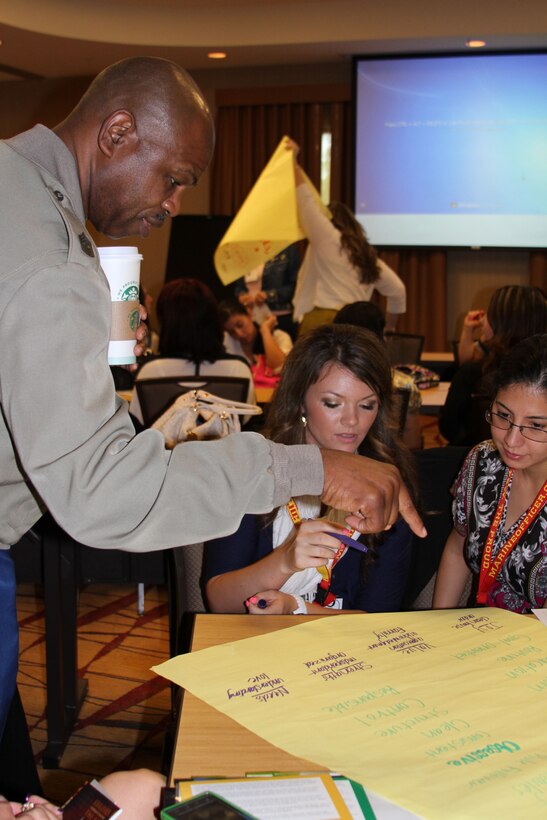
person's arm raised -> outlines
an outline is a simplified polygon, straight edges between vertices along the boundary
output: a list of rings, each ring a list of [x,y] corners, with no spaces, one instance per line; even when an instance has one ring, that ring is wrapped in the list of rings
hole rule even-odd
[[[347,510],[350,514],[346,520],[349,526],[361,532],[380,532],[394,524],[400,514],[407,522],[414,533],[423,538],[427,532],[396,467],[376,460],[339,451],[329,450],[321,450],[324,470],[324,482],[321,497],[326,504],[340,510]]]
[[[295,141],[288,137],[285,140],[285,145],[286,149],[292,151],[294,158],[294,165],[295,181],[296,185],[307,184],[307,180],[298,161],[298,155],[300,151],[300,147]]]
[[[273,334],[273,332],[277,324],[277,317],[272,313],[260,324],[259,331],[261,335],[263,344],[266,363],[268,367],[277,372],[282,368],[286,358],[286,354],[280,348]]]
[[[480,359],[484,356],[482,352],[475,344],[474,334],[477,329],[480,329],[481,335],[484,326],[486,314],[484,310],[474,310],[468,312],[464,319],[458,344],[458,357],[460,365],[468,361]]]

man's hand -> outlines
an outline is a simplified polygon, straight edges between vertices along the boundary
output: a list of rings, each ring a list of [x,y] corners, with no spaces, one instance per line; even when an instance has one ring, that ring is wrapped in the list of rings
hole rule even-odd
[[[349,526],[363,533],[373,533],[380,532],[396,523],[399,514],[405,519],[414,533],[423,538],[427,532],[412,502],[407,489],[402,482],[399,472],[394,466],[376,460],[339,451],[329,450],[321,450],[324,469],[324,486],[321,498],[327,504],[339,510],[347,510],[350,514],[346,520]]]
[[[140,323],[135,333],[136,343],[134,350],[136,356],[138,357],[144,355],[145,351],[144,343],[148,333],[148,328],[145,322],[147,316],[147,312],[144,306],[139,304]]]
[[[147,315],[147,311],[143,305],[139,304],[140,323],[135,333],[136,343],[134,347],[134,353],[137,358],[144,355],[146,351],[145,344],[148,332],[148,328],[145,322]],[[135,364],[125,365],[121,366],[131,372],[137,371],[139,366],[136,362]]]

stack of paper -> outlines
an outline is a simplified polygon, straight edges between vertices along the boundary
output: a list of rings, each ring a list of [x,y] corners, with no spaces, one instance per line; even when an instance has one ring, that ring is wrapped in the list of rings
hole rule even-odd
[[[252,776],[246,778],[181,781],[177,782],[177,799],[183,801],[205,792],[212,792],[260,820],[315,820],[348,820],[364,818],[374,820],[375,816],[364,791],[360,785],[341,776],[332,776],[326,772],[317,774]]]

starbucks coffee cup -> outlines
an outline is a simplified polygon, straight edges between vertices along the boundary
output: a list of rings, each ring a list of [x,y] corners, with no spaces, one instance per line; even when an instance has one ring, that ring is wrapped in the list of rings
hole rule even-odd
[[[112,315],[111,338],[108,350],[108,361],[110,365],[132,364],[136,362],[134,347],[136,342],[135,333],[140,321],[139,300],[140,264],[143,257],[138,251],[138,247],[98,247],[101,266],[107,278],[110,288],[112,304]]]

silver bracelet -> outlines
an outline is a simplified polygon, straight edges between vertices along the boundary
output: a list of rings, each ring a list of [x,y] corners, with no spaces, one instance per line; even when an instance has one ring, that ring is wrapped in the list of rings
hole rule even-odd
[[[292,595],[297,604],[296,609],[292,610],[292,614],[295,615],[304,614],[304,615],[308,614],[306,603],[303,597],[298,595]]]

